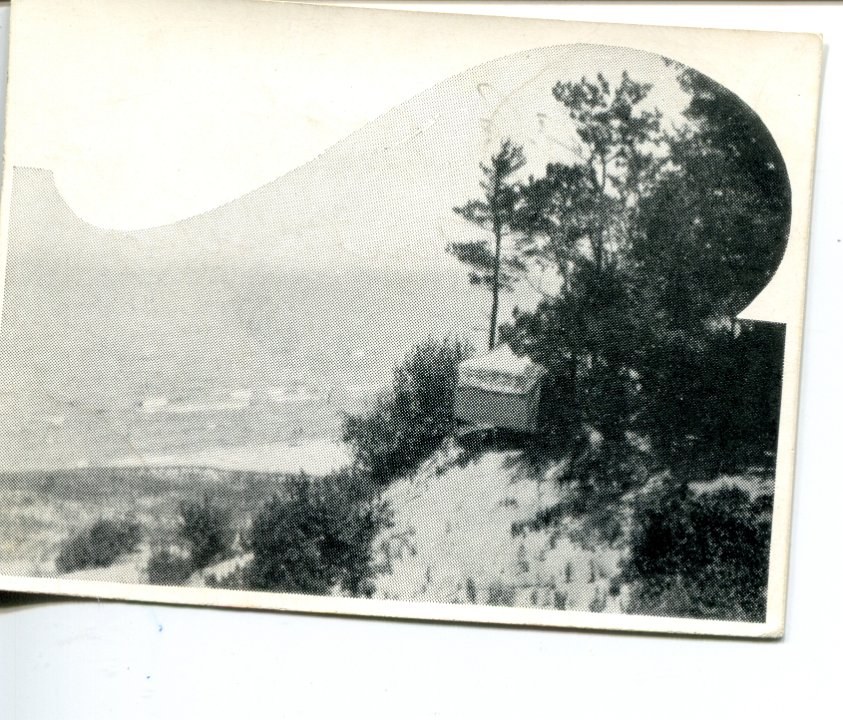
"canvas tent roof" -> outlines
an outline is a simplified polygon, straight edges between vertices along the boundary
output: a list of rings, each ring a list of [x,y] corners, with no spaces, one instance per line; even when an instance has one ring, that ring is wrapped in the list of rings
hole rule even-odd
[[[525,357],[516,355],[508,345],[502,344],[488,353],[463,361],[458,367],[458,384],[462,387],[475,387],[492,392],[519,394],[530,392],[536,384],[547,372],[542,366]]]

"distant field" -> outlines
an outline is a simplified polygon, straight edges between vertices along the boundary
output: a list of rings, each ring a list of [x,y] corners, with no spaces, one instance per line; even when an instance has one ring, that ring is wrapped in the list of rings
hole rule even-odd
[[[144,531],[143,547],[174,538],[179,502],[200,497],[209,491],[233,512],[236,522],[243,523],[274,492],[282,489],[289,476],[281,474],[193,467],[137,468],[94,468],[0,473],[0,568],[0,573],[31,576],[49,576],[57,574],[54,565],[60,543],[72,534],[84,529],[98,519],[129,517],[139,522]]]

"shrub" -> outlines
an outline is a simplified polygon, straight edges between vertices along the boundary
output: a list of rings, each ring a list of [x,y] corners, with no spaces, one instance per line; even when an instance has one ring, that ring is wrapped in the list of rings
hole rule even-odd
[[[395,370],[391,387],[377,398],[373,409],[361,415],[345,415],[343,422],[343,439],[353,447],[357,466],[369,474],[376,483],[387,483],[397,476],[413,470],[453,431],[456,423],[453,412],[458,364],[469,355],[469,347],[462,342],[447,340],[440,342],[429,340],[414,347]]]
[[[516,588],[511,585],[506,585],[499,580],[494,580],[488,588],[488,605],[505,606],[511,607],[515,604],[516,592]]]
[[[250,546],[254,557],[244,573],[244,584],[252,589],[324,594],[336,586],[353,595],[371,595],[368,580],[373,573],[371,547],[375,534],[387,521],[384,506],[370,500],[369,490],[359,473],[343,471],[324,478],[311,478],[303,474],[290,482],[286,495],[274,495],[256,515],[252,524]]]
[[[469,577],[466,581],[466,597],[469,603],[476,604],[478,596],[477,590],[477,586],[473,578]]]
[[[194,566],[189,558],[172,553],[167,549],[162,549],[155,552],[150,556],[147,566],[148,581],[153,584],[162,585],[179,585],[185,582],[194,571]]]
[[[781,391],[784,336],[781,326],[740,321],[738,336],[730,329],[706,332],[691,343],[683,336],[664,340],[654,347],[647,347],[642,354],[641,379],[645,386],[648,400],[636,421],[638,428],[650,437],[660,459],[674,472],[683,476],[698,475],[695,479],[704,480],[722,473],[739,473],[750,467],[767,465],[776,452]]]
[[[87,529],[69,538],[62,543],[55,564],[59,573],[66,573],[88,568],[100,568],[109,567],[122,555],[133,552],[139,545],[141,538],[141,529],[138,523],[125,519],[118,520],[100,519]]]
[[[607,604],[607,593],[598,588],[596,588],[588,607],[591,612],[599,613],[605,611]]]
[[[234,540],[235,535],[230,512],[214,501],[208,493],[199,501],[182,502],[179,506],[179,522],[178,533],[187,543],[191,560],[195,568],[203,569],[230,550]]]
[[[560,610],[566,610],[567,608],[568,595],[567,591],[554,590],[553,595],[553,604],[555,609]]]
[[[632,582],[629,611],[637,613],[761,622],[765,618],[770,532],[771,497],[764,496],[753,501],[740,489],[727,488],[697,497],[686,494],[663,492],[641,499],[635,509],[629,556],[623,569],[622,580]]]
[[[238,566],[233,570],[226,574],[219,576],[212,574],[205,575],[205,585],[208,587],[223,589],[242,589],[246,588],[245,571],[244,567]]]

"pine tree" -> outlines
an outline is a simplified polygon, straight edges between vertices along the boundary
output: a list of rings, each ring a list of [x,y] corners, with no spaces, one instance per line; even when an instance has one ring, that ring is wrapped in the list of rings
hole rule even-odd
[[[482,178],[480,185],[483,191],[483,196],[453,209],[455,213],[491,234],[491,246],[488,238],[450,243],[448,250],[469,267],[469,278],[472,284],[485,285],[490,289],[492,296],[489,335],[489,350],[496,346],[500,290],[512,288],[515,273],[523,268],[523,262],[515,255],[504,254],[503,246],[504,236],[512,230],[514,209],[517,193],[511,177],[527,163],[522,148],[506,139],[498,151],[491,157],[489,163],[480,163]]]

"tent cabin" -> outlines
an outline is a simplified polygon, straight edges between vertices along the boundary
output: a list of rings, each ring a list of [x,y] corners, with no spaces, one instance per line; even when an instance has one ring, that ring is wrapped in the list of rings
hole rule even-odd
[[[541,382],[548,371],[528,358],[516,356],[508,345],[502,344],[489,353],[463,361],[458,365],[458,378],[454,409],[456,418],[472,424],[511,429],[526,432],[534,432],[536,428]]]

